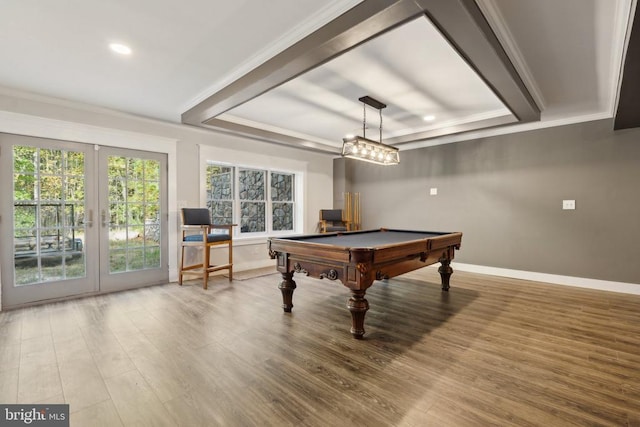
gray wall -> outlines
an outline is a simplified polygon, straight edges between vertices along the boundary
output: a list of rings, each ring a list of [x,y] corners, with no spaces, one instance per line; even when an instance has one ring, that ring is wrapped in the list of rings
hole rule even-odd
[[[464,232],[462,247],[457,256],[457,261],[469,264],[578,277],[640,284],[640,188],[640,128],[613,132],[611,119],[480,139],[401,152],[401,165],[384,167],[349,159],[334,159],[334,170],[341,171],[340,178],[349,181],[335,191],[361,192],[364,228],[389,227]],[[576,211],[562,210],[562,199],[576,199]],[[428,190],[434,186],[439,194],[431,197]]]

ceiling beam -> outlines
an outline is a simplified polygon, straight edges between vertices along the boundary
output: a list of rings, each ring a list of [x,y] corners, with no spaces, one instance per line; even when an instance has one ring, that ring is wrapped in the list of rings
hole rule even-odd
[[[541,119],[539,110],[474,0],[364,0],[364,1],[209,97],[197,105],[182,114],[182,123],[219,129],[224,127],[230,130],[236,126],[224,125],[217,116],[259,96],[332,59],[369,40],[421,16],[427,15],[463,58],[505,104],[520,122],[527,122]],[[282,142],[293,145],[299,144],[304,141],[294,137],[275,134],[264,135],[264,131],[244,126],[242,134],[251,135],[250,129],[255,129],[256,137],[274,142]]]
[[[638,77],[640,74],[640,7],[636,6],[632,26],[625,58],[623,73],[621,79],[622,80],[619,91],[619,96],[614,123],[614,130],[640,127],[640,108],[638,108],[638,99],[640,99],[640,80]]]
[[[462,57],[476,72],[511,111],[520,122],[540,121],[540,111],[499,41],[479,8],[474,0],[416,0],[431,20]]]
[[[407,0],[396,1],[382,0],[365,0],[361,3],[233,82],[186,112],[182,116],[182,122],[200,126],[209,119],[217,116],[262,94],[334,58],[372,38],[420,15],[421,11],[413,1]]]

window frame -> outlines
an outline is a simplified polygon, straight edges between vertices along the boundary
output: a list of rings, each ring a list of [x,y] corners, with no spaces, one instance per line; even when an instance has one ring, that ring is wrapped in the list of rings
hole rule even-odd
[[[247,153],[233,150],[218,148],[211,146],[199,145],[200,170],[200,206],[207,206],[207,185],[206,173],[208,164],[215,164],[221,166],[234,168],[234,178],[233,223],[240,225],[239,200],[237,196],[239,189],[238,181],[239,177],[238,169],[249,169],[266,171],[266,187],[265,212],[266,230],[262,232],[241,232],[240,227],[234,227],[234,238],[240,243],[244,241],[248,244],[255,242],[262,242],[265,237],[275,237],[302,234],[305,226],[305,218],[306,214],[303,190],[306,182],[307,162],[290,159],[284,159],[258,154],[251,154],[251,162],[247,162]],[[293,176],[293,230],[273,230],[273,221],[271,193],[271,173],[288,174]]]
[[[233,224],[235,216],[234,209],[235,204],[236,180],[235,174],[236,174],[235,168],[232,165],[219,163],[214,163],[207,161],[205,168],[205,181],[204,185],[205,189],[205,202],[204,206],[211,211],[212,208],[209,203],[214,201],[223,202],[230,202],[232,207],[231,212],[231,221]],[[231,198],[223,198],[219,199],[209,198],[208,186],[210,183],[208,172],[208,168],[211,164],[221,168],[225,168],[230,169],[230,174],[231,178],[230,182],[231,192]],[[212,220],[215,224],[215,220],[212,216]],[[213,193],[210,194],[213,196]]]
[[[297,190],[296,187],[297,183],[296,174],[291,172],[276,170],[268,170],[268,201],[270,204],[270,208],[268,213],[271,217],[269,222],[272,233],[286,233],[295,232],[297,220],[296,213],[296,203],[297,205],[296,194]],[[293,226],[293,230],[273,230],[274,222],[273,213],[274,203],[283,204],[292,204]],[[287,175],[292,176],[291,184],[292,188],[290,200],[285,201],[279,200],[273,200],[272,187],[273,189],[272,178],[272,174]]]
[[[234,223],[238,224],[237,232],[239,236],[256,236],[269,235],[271,228],[268,216],[269,190],[270,183],[269,180],[270,172],[262,168],[235,166],[235,188],[237,189],[234,195],[234,209]],[[264,231],[244,232],[242,223],[242,203],[249,203],[262,204],[264,209]],[[263,184],[262,199],[240,199],[241,186],[240,182],[242,173],[243,171],[252,172],[261,172],[263,176]]]

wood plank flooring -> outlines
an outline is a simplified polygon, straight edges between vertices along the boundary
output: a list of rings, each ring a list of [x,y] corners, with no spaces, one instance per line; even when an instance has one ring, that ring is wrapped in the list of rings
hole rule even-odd
[[[436,269],[426,268],[375,285],[366,293],[371,307],[366,316],[364,341],[352,339],[346,301],[350,293],[339,283],[296,275],[293,313],[282,312],[278,273],[230,282],[224,277],[212,278],[206,292],[196,280],[182,287],[172,284],[21,309],[0,313],[0,403],[70,403],[71,426],[177,426],[488,426],[640,426],[640,297],[458,272],[453,273],[450,293],[441,292]]]

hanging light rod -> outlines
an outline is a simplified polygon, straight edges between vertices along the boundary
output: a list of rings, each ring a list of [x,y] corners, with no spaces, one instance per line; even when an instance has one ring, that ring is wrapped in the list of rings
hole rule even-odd
[[[369,96],[364,96],[358,99],[363,105],[363,136],[352,136],[343,139],[342,156],[355,159],[382,165],[395,165],[399,163],[399,154],[397,148],[382,143],[382,111],[387,105]],[[366,104],[380,111],[380,133],[379,142],[366,138]]]

